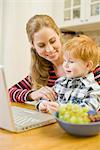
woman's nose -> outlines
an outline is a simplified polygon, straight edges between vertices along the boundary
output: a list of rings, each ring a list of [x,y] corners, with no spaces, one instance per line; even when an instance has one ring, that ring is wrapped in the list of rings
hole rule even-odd
[[[52,45],[50,44],[49,43],[46,47],[46,52],[51,52],[53,49]]]

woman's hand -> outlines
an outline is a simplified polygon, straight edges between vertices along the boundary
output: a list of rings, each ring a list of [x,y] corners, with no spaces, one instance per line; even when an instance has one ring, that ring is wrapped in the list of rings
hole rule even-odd
[[[53,89],[53,88],[46,86],[41,88],[40,89],[35,91],[30,94],[31,99],[35,100],[39,100],[41,97],[48,100],[55,101],[57,96],[56,95],[56,94]]]

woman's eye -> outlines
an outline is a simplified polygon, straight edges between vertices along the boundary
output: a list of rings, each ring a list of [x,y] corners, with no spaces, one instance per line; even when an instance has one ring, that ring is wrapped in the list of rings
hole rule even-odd
[[[56,42],[56,39],[51,39],[50,42],[52,44]]]
[[[45,44],[41,44],[43,43],[39,44],[38,43],[38,47],[42,48],[45,47]]]

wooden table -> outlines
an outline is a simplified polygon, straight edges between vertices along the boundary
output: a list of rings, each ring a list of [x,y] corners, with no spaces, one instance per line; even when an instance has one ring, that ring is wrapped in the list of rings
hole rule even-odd
[[[62,128],[61,130],[60,126],[56,123],[52,124],[47,126],[34,129],[21,133],[12,133],[8,131],[1,129],[0,130],[0,150],[100,150],[100,135],[99,135],[92,137],[77,137],[67,134]],[[26,104],[17,104],[15,105],[28,108],[32,108],[34,106],[30,106]]]

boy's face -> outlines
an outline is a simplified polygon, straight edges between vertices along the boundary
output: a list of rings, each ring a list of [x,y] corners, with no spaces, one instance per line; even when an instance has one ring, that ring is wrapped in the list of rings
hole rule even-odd
[[[88,63],[83,61],[84,60],[78,59],[77,59],[73,57],[68,53],[70,52],[65,52],[64,57],[64,61],[63,66],[65,73],[68,78],[72,78],[81,77],[85,76],[89,71]]]

